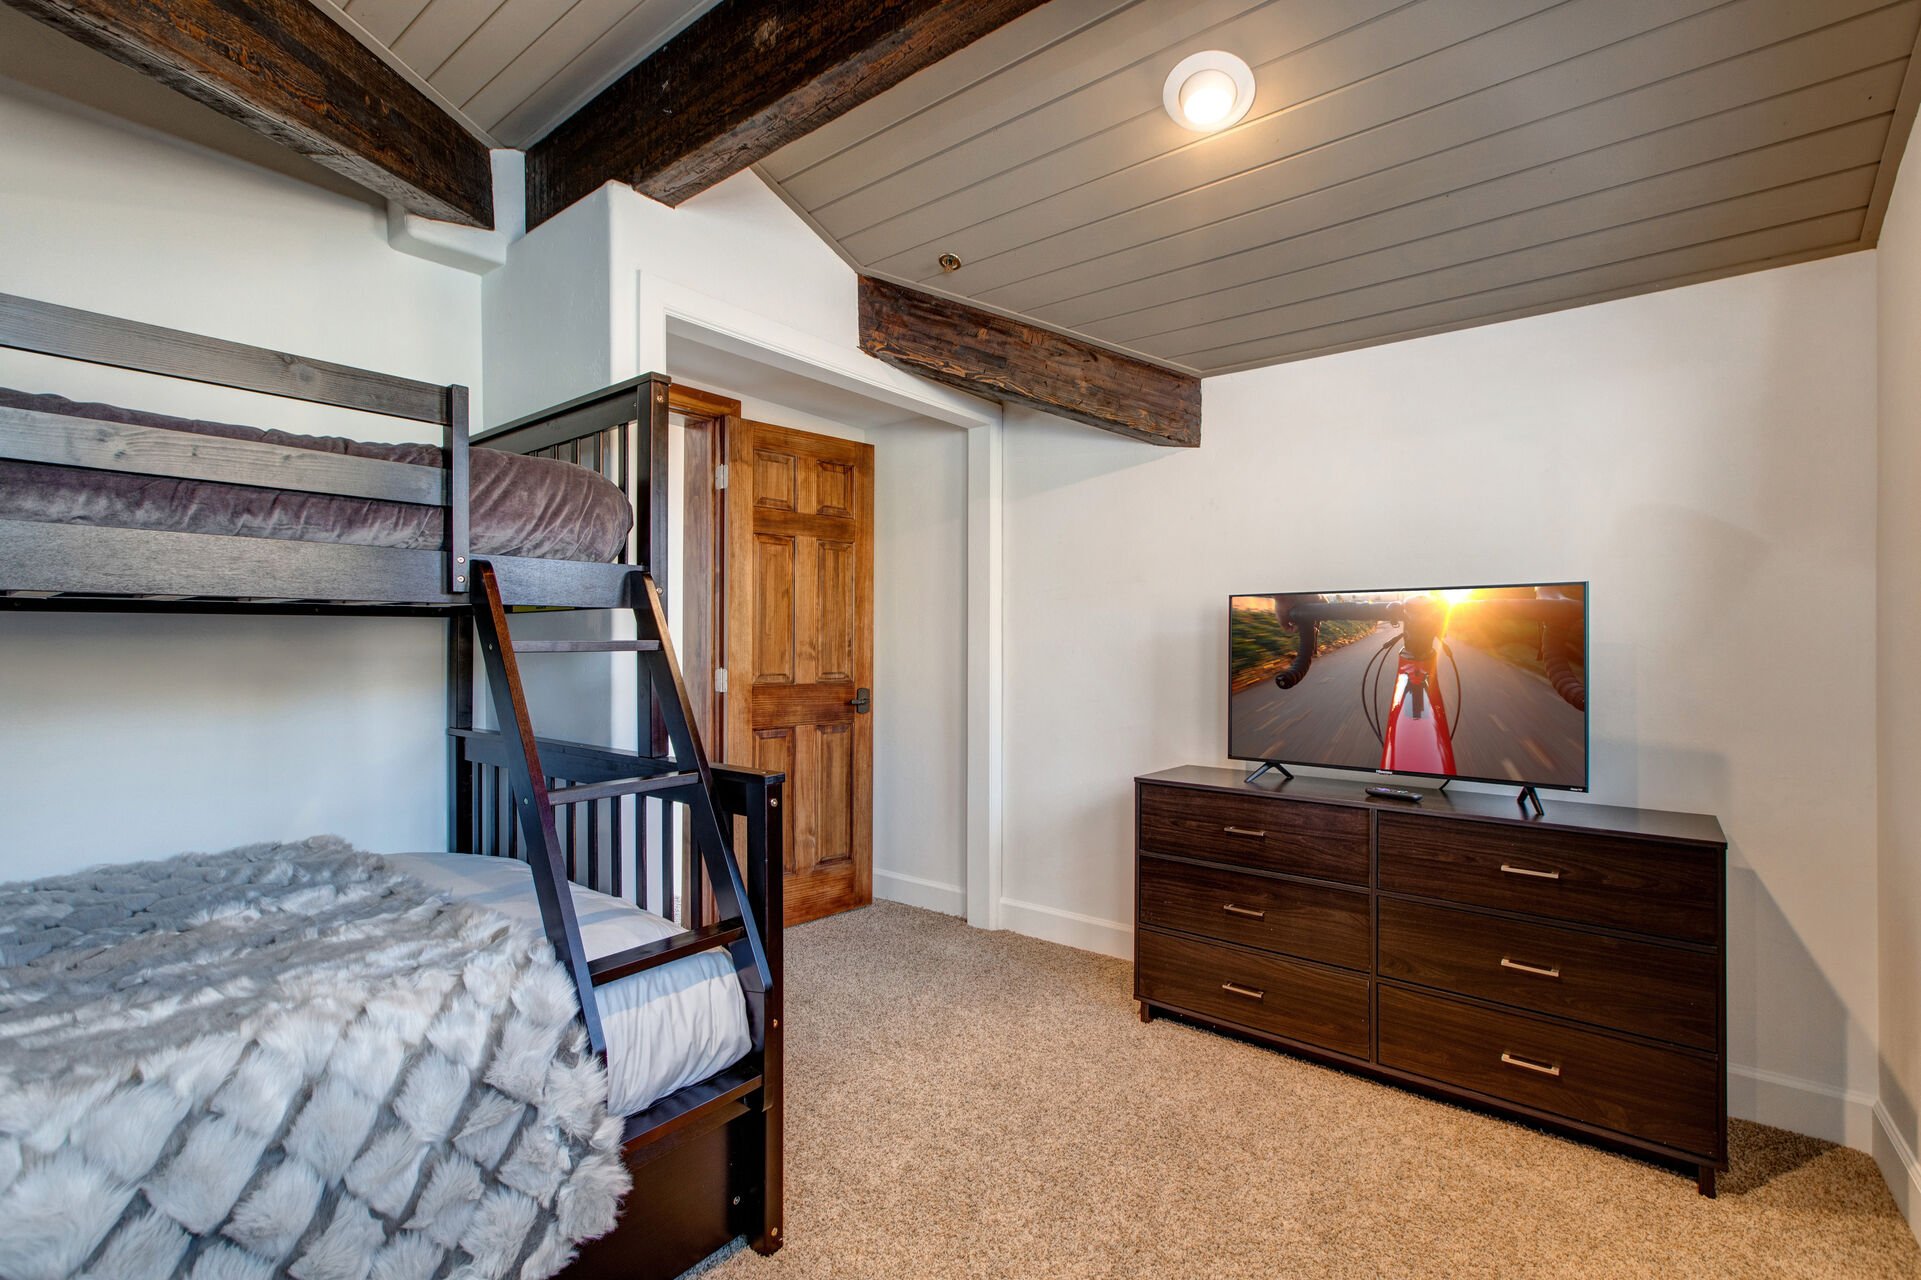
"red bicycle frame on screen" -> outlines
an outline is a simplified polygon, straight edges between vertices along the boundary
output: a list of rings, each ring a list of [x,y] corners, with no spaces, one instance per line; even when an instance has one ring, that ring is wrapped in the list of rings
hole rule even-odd
[[[1364,708],[1382,746],[1380,768],[1387,771],[1451,778],[1456,774],[1452,727],[1439,676],[1442,656],[1454,661],[1445,637],[1452,618],[1467,611],[1541,622],[1543,629],[1543,655],[1548,678],[1562,698],[1579,709],[1585,706],[1585,685],[1573,671],[1568,635],[1583,625],[1584,602],[1559,596],[1503,597],[1464,600],[1451,605],[1436,595],[1419,595],[1402,602],[1318,601],[1289,604],[1278,596],[1274,602],[1278,622],[1298,635],[1299,650],[1290,665],[1274,677],[1277,687],[1290,690],[1309,672],[1316,650],[1318,623],[1337,621],[1388,623],[1402,628],[1369,663],[1369,673],[1399,639],[1393,692],[1383,722],[1376,724],[1366,678],[1363,683]],[[1455,665],[1456,703],[1459,699],[1459,668]]]

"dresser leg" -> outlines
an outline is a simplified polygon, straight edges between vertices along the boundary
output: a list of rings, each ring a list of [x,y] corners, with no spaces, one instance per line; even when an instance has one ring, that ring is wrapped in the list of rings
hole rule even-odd
[[[1154,1018],[1153,1007],[1144,1001],[1139,1003],[1139,1018],[1142,1023],[1151,1023]]]
[[[1697,1171],[1697,1185],[1700,1195],[1709,1198],[1716,1198],[1716,1168],[1711,1165],[1699,1165]]]

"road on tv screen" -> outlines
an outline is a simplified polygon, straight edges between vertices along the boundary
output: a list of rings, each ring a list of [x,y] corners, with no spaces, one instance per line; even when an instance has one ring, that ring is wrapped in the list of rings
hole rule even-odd
[[[1454,671],[1443,657],[1440,682],[1455,725],[1454,744],[1457,772],[1463,776],[1580,786],[1584,780],[1584,715],[1559,697],[1544,679],[1473,646],[1457,643],[1452,648],[1460,668],[1462,716],[1454,716]],[[1385,628],[1315,659],[1304,682],[1284,692],[1270,679],[1230,695],[1235,757],[1378,768],[1381,749],[1363,711],[1362,678],[1368,662],[1386,637]],[[1379,682],[1380,706],[1385,710],[1393,679],[1392,663]]]

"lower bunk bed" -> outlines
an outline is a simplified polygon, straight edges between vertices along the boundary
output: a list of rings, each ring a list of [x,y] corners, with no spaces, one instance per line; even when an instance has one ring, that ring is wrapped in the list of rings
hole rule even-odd
[[[442,1274],[673,1277],[737,1236],[766,1253],[782,1244],[781,776],[706,760],[648,565],[665,561],[666,378],[650,375],[510,425],[470,452],[464,392],[0,294],[0,346],[438,425],[442,446],[376,446],[174,419],[44,395],[0,392],[0,610],[414,615],[445,621],[449,707],[448,850],[383,859],[332,846],[180,859],[0,891],[0,1275],[424,1278]],[[535,737],[519,672],[522,654],[632,654],[641,742],[633,751]],[[515,640],[510,623],[518,608],[611,610],[633,623],[589,641]],[[346,1017],[328,963],[376,968],[390,986]],[[403,931],[436,921],[452,933],[408,942],[363,930],[346,909],[373,899]],[[446,993],[449,953],[464,1002],[406,1014],[410,997]],[[486,977],[521,951],[548,976],[518,984]],[[631,1184],[617,1218],[595,1212],[596,1192]],[[156,865],[186,879],[164,891],[138,880]],[[478,727],[478,675],[499,728]],[[276,946],[290,967],[265,981]],[[268,915],[282,927],[243,943]]]

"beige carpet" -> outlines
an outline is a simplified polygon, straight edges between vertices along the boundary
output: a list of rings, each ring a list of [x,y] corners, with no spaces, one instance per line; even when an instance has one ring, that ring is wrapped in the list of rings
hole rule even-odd
[[[788,931],[788,1247],[770,1259],[741,1250],[704,1268],[716,1280],[797,1277],[1499,1277],[1772,1276],[1921,1277],[1921,1252],[1868,1156],[1739,1121],[1719,1200],[1698,1197],[1691,1178],[1164,1020],[1145,1026],[1135,1018],[1128,964],[1007,934],[977,932],[945,916],[885,904]]]

